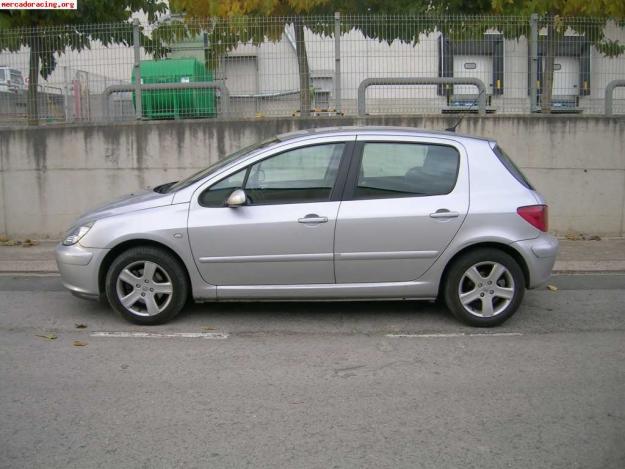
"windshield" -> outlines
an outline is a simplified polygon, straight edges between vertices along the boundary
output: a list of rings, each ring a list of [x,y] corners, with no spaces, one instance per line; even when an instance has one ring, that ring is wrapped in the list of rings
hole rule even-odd
[[[192,175],[187,178],[177,182],[167,189],[167,193],[170,193],[178,191],[187,187],[219,170],[240,157],[259,149],[270,145],[278,141],[275,137],[249,146],[239,150],[223,159]]]

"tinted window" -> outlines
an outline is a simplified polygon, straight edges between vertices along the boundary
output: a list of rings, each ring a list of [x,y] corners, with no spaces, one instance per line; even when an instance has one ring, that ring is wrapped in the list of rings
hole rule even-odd
[[[245,186],[246,193],[250,199],[250,204],[267,204],[309,202],[329,200],[337,175],[344,144],[338,143],[300,148],[285,152],[261,161],[251,166]]]
[[[364,145],[361,165],[354,194],[355,198],[375,198],[421,196],[447,194],[454,188],[457,176],[459,161],[459,154],[454,148],[449,146],[405,143],[368,143]]]
[[[207,207],[221,207],[225,206],[225,202],[233,191],[242,187],[243,185],[247,169],[244,169],[218,182],[202,193],[199,198],[200,205]]]
[[[497,144],[493,149],[495,154],[501,162],[516,179],[527,188],[532,190],[534,189],[530,182],[507,154]]]
[[[199,198],[200,205],[207,207],[223,207],[228,197],[234,190],[242,188],[246,191],[249,205],[308,202],[329,200],[337,176],[344,145],[340,143],[314,146],[296,149],[273,156],[248,167],[216,183],[201,194]]]

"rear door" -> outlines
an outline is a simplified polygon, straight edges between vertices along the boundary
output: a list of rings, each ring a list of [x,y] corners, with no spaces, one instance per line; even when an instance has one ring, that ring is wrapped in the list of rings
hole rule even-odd
[[[468,212],[469,202],[467,156],[463,146],[449,139],[426,139],[399,137],[359,137],[350,168],[344,198],[339,210],[335,239],[335,274],[337,283],[374,282],[398,282],[416,280],[430,267],[455,236]]]

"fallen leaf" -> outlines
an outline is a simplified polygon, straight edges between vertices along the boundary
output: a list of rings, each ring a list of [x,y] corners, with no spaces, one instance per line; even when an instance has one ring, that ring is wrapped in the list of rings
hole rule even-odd
[[[86,346],[87,346],[87,343],[82,341],[76,340],[73,341],[73,346],[79,347]]]
[[[59,337],[55,334],[49,334],[45,335],[36,335],[36,337],[44,338],[45,339],[50,340],[54,340],[58,338]]]
[[[6,242],[10,239],[4,235],[0,235],[0,242]]]
[[[583,235],[579,233],[569,232],[567,234],[566,232],[565,238],[568,240],[574,241],[583,240]]]
[[[75,327],[78,329],[82,329],[87,328],[87,325],[82,323],[75,323]]]
[[[551,291],[558,291],[558,287],[557,287],[554,285],[547,285],[547,289]]]

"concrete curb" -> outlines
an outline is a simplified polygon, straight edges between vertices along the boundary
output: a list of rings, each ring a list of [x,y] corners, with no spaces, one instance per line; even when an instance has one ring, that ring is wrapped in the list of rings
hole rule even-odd
[[[625,272],[625,261],[621,260],[612,260],[614,261],[605,260],[603,261],[557,261],[554,267],[554,273],[573,273],[584,272],[588,273],[599,272]]]

